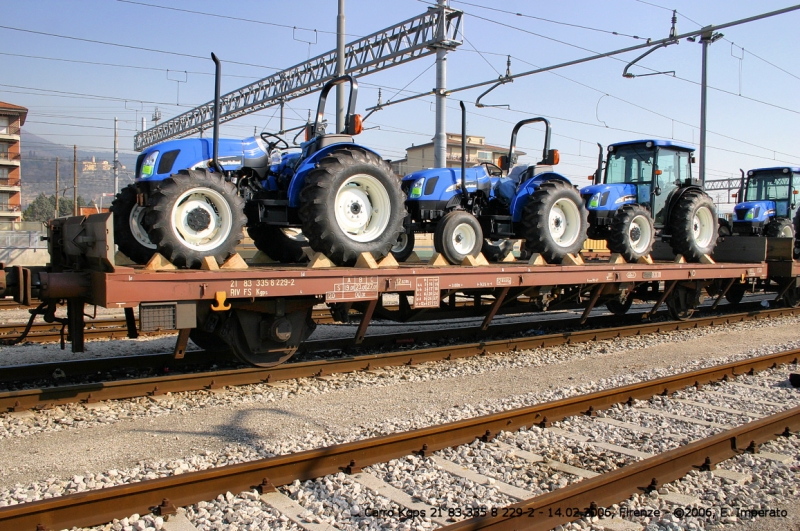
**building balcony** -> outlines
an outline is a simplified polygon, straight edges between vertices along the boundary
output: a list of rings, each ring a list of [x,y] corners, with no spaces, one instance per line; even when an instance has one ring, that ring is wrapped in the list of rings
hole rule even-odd
[[[0,141],[7,142],[20,142],[20,126],[10,125],[8,126],[0,126]]]
[[[20,163],[21,155],[18,153],[0,152],[0,165],[5,166],[14,166],[19,167]]]
[[[17,220],[21,219],[22,212],[19,206],[14,206],[6,204],[0,204],[0,219],[8,221],[11,220]]]
[[[0,192],[21,193],[20,179],[0,179]]]

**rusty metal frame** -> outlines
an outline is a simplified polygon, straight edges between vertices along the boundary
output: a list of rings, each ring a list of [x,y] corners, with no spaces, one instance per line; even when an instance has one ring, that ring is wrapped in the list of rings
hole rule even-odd
[[[278,486],[340,472],[354,466],[363,467],[416,453],[428,454],[439,449],[470,443],[479,437],[546,423],[636,399],[647,399],[656,394],[668,394],[688,386],[699,385],[744,373],[773,367],[781,363],[797,363],[800,349],[745,360],[518,409],[421,429],[217,468],[79,493],[7,507],[0,508],[0,529],[34,530],[38,525],[58,528],[85,527],[104,524],[124,514],[144,514],[156,509],[165,497],[178,507],[215,498],[219,493],[251,490],[263,484]],[[734,455],[752,441],[761,442],[787,428],[796,430],[800,425],[800,407],[688,445],[597,478],[586,480],[561,490],[579,497],[569,498],[570,503],[605,503],[610,497],[617,500],[632,488],[649,485],[655,471],[668,481],[681,476],[687,468],[702,465],[708,455],[714,458]],[[496,518],[464,521],[451,529],[478,529],[482,527],[497,529],[520,529],[521,524],[552,527],[560,523],[553,519]],[[557,491],[534,499],[538,508],[543,497],[553,504],[562,503],[557,498],[564,495]],[[613,484],[606,478],[621,480],[621,485]],[[523,502],[517,506],[528,507],[529,502]]]

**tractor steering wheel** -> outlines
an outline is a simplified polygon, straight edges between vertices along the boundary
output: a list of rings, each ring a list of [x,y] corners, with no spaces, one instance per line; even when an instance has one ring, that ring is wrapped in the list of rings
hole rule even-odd
[[[503,170],[498,166],[493,163],[487,162],[482,162],[483,167],[484,165],[487,172],[490,176],[502,176]],[[493,170],[489,167],[493,167],[497,169]]]
[[[284,145],[284,149],[290,149],[287,141],[282,138],[274,134],[266,132],[261,132],[260,137],[263,141],[267,143],[268,147],[267,153],[269,153],[277,146],[282,143]],[[270,137],[277,139],[278,140],[272,142],[266,139]]]

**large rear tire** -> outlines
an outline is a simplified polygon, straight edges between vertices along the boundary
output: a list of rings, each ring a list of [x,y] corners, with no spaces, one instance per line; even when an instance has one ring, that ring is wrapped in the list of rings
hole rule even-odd
[[[613,220],[608,238],[608,248],[613,253],[619,253],[629,262],[636,262],[651,252],[654,243],[655,235],[653,220],[646,208],[639,205],[625,205],[617,211]]]
[[[304,234],[308,238],[311,248],[324,254],[337,265],[353,265],[362,252],[371,253],[375,259],[381,259],[389,253],[403,231],[403,223],[406,213],[400,182],[393,174],[388,164],[370,151],[351,146],[333,151],[321,159],[305,179],[305,186],[300,194],[302,205],[299,211]]]
[[[304,261],[306,255],[302,249],[310,244],[301,231],[297,230],[263,224],[258,224],[247,228],[247,232],[257,249],[263,252],[273,259],[281,263],[298,263]]]
[[[238,194],[235,186],[217,175],[203,170],[183,170],[164,180],[150,199],[147,220],[150,238],[157,246],[158,251],[177,267],[199,268],[204,257],[212,257],[220,264],[234,253],[243,236],[242,230],[246,223],[244,212],[244,201]]]
[[[670,243],[675,255],[682,255],[690,262],[699,262],[704,255],[711,255],[716,245],[718,237],[718,231],[717,210],[711,198],[705,193],[698,191],[690,191],[683,196],[671,214],[670,225],[671,238]]]
[[[525,238],[525,247],[527,251],[541,254],[548,263],[560,263],[567,254],[580,252],[586,237],[588,226],[588,213],[579,192],[571,185],[562,181],[551,181],[543,183],[532,195],[523,210],[523,234]]]
[[[474,216],[464,211],[456,210],[448,213],[438,222],[434,236],[434,247],[436,251],[444,256],[451,264],[460,265],[467,256],[477,257],[481,250],[483,235],[480,224]]]
[[[137,190],[134,184],[130,184],[122,189],[116,196],[110,208],[114,218],[114,240],[120,251],[137,264],[146,264],[156,251],[156,246],[150,239],[143,223],[146,212],[146,207],[142,207],[137,204]]]

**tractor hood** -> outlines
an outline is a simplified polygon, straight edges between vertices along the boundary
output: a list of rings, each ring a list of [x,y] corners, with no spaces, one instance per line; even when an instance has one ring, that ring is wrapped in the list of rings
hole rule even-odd
[[[734,222],[759,222],[766,221],[775,214],[777,204],[773,201],[750,201],[737,204],[734,208]]]
[[[581,189],[581,196],[585,199],[587,210],[605,210],[614,211],[624,204],[632,204],[637,202],[638,189],[636,184],[598,184],[588,186]]]
[[[409,200],[441,200],[446,199],[460,192],[461,184],[461,168],[433,168],[418,171],[407,175],[403,178],[403,188],[406,192]],[[488,195],[492,187],[492,180],[483,166],[479,166],[466,169],[465,177],[467,192],[473,192],[480,190]]]
[[[182,169],[207,168],[213,153],[213,140],[206,138],[189,138],[160,143],[142,152],[137,160],[136,173],[137,181],[154,181],[161,180]],[[267,156],[265,143],[259,139],[251,137],[244,139],[219,139],[218,156],[223,168],[229,171],[236,170],[247,164],[246,162],[261,161]]]

